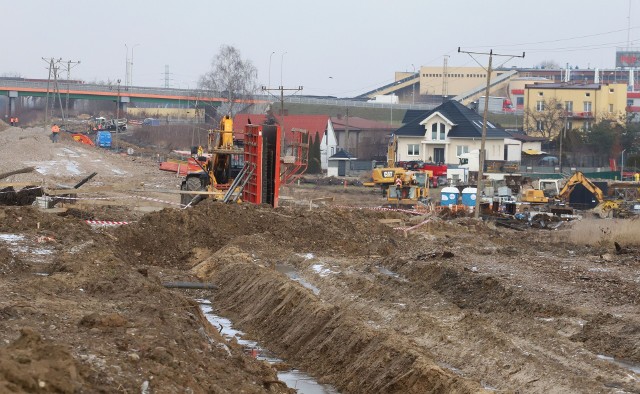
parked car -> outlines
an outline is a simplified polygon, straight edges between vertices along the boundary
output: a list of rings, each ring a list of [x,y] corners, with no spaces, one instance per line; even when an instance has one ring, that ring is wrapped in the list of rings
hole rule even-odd
[[[554,156],[547,156],[542,158],[538,161],[538,165],[541,166],[554,166],[559,164],[559,160],[558,157]]]

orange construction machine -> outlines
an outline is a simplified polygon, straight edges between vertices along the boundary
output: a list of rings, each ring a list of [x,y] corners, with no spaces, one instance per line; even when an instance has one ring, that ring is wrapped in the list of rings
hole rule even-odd
[[[267,119],[265,124],[259,125],[249,124],[244,127],[244,132],[234,131],[233,122],[230,116],[226,116],[221,120],[219,130],[211,131],[209,135],[207,153],[204,157],[194,161],[200,168],[194,171],[190,170],[181,183],[181,203],[186,206],[195,204],[204,198],[212,198],[226,202],[244,201],[257,204],[269,204],[277,208],[280,184],[291,182],[306,170],[308,150],[308,143],[303,143],[302,134],[295,129],[291,131],[286,149],[280,148],[283,141],[281,127],[272,119]]]

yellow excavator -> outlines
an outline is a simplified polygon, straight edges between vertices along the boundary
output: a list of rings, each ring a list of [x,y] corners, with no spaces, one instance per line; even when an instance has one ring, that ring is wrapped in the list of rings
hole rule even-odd
[[[612,217],[615,216],[620,209],[620,201],[606,198],[602,190],[590,180],[581,172],[577,171],[568,179],[558,195],[561,200],[568,201],[571,194],[577,185],[582,185],[591,193],[599,204],[594,208],[593,212],[602,218]]]
[[[432,171],[411,171],[411,170],[397,175],[392,184],[386,190],[388,203],[391,205],[415,206],[418,202],[427,202],[429,198],[429,181]]]

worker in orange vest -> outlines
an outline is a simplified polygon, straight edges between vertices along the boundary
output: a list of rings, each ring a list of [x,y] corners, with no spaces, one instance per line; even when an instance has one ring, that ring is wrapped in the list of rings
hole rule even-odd
[[[10,125],[13,126],[14,126],[14,117],[11,117],[10,120]]]
[[[19,118],[17,116],[15,117],[14,118],[14,126],[16,126],[17,127],[19,122]]]
[[[51,128],[52,135],[51,136],[53,144],[58,142],[58,137],[60,130],[59,126],[56,124],[54,124]]]

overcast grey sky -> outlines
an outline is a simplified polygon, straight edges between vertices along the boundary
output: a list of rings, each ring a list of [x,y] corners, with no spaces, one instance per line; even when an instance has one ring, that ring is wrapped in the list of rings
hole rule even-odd
[[[211,67],[211,61],[223,44],[234,46],[257,67],[259,84],[278,86],[281,80],[285,87],[304,86],[303,94],[316,95],[353,96],[393,81],[395,71],[412,71],[422,65],[443,65],[443,55],[450,55],[449,67],[476,65],[468,55],[457,53],[457,48],[513,54],[527,53],[525,59],[512,59],[506,66],[534,66],[545,60],[582,67],[615,67],[615,47],[626,47],[629,32],[632,47],[640,47],[640,0],[631,0],[631,26],[629,30],[629,0],[538,0],[533,2],[493,0],[482,1],[464,0],[435,1],[419,0],[269,0],[202,1],[136,0],[85,1],[77,0],[0,0],[3,17],[3,54],[0,58],[0,74],[17,73],[26,78],[47,78],[48,72],[42,56],[82,62],[72,70],[72,77],[88,82],[125,79],[126,44],[130,53],[134,45],[133,85],[163,87],[165,64],[170,68],[171,87],[194,88],[199,77]],[[479,57],[485,65],[488,58]]]

